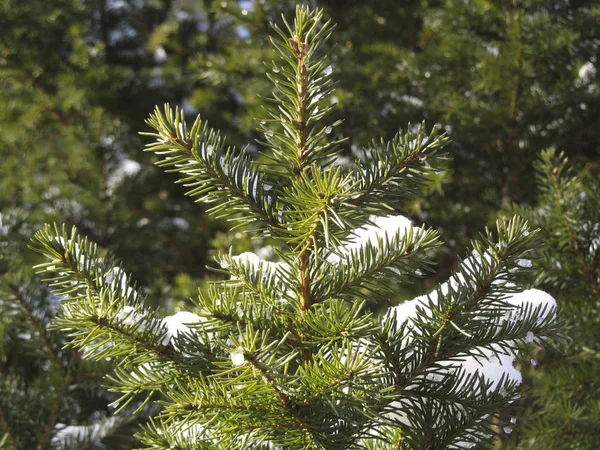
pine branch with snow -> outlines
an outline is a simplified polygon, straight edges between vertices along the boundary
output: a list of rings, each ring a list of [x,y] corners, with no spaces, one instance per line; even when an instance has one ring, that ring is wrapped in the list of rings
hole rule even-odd
[[[114,406],[157,404],[161,410],[139,434],[142,444],[151,449],[243,449],[252,448],[319,449],[468,448],[490,442],[498,431],[499,411],[514,403],[521,378],[513,363],[519,344],[555,336],[555,301],[544,292],[517,287],[528,252],[536,246],[536,235],[520,217],[499,221],[496,230],[482,235],[450,280],[427,295],[402,303],[379,316],[366,305],[389,296],[395,284],[418,278],[433,270],[432,251],[440,244],[437,233],[400,215],[403,199],[415,197],[440,160],[447,138],[422,126],[402,131],[391,141],[371,144],[352,169],[334,164],[340,142],[329,137],[335,124],[330,121],[333,68],[321,48],[333,28],[320,12],[298,6],[293,24],[286,23],[273,41],[280,59],[268,67],[276,90],[269,102],[270,119],[263,124],[266,151],[256,161],[243,149],[230,148],[219,134],[198,117],[189,130],[180,110],[157,109],[148,121],[156,141],[147,147],[162,158],[157,164],[179,174],[190,195],[212,205],[211,214],[224,217],[256,236],[273,238],[279,245],[274,259],[265,261],[253,253],[219,255],[224,278],[195,300],[196,310],[162,318],[144,305],[143,292],[134,287],[121,267],[76,232],[49,226],[37,234],[33,247],[51,261],[38,266],[64,303],[54,327],[68,332],[71,343],[91,359],[117,359],[118,367],[108,380],[110,389],[122,395]]]

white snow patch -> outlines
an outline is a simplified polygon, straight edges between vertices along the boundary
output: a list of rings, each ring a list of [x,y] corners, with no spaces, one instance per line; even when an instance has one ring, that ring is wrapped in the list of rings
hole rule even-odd
[[[159,46],[155,49],[154,54],[154,61],[159,64],[164,63],[167,59],[168,58],[167,53],[164,48],[165,47]]]
[[[592,255],[597,253],[600,248],[600,237],[595,237],[597,238],[592,239],[590,243],[588,251],[589,251]]]
[[[275,251],[273,247],[274,246],[269,245],[256,249],[256,254],[260,259],[265,260],[265,259],[273,257],[275,255]]]
[[[407,321],[411,323],[417,314],[417,308],[422,309],[430,318],[429,309],[429,301],[436,305],[439,303],[438,294],[438,289],[444,297],[451,291],[457,290],[464,281],[464,277],[461,273],[457,273],[439,287],[428,294],[419,296],[411,300],[408,300],[396,306],[392,307],[388,310],[388,315],[394,314],[399,325]],[[474,254],[462,261],[461,268],[471,271],[475,262],[482,259],[481,255]],[[504,280],[495,280],[492,284],[504,284]],[[483,258],[491,262],[491,256],[487,253]]]
[[[131,374],[136,380],[140,381],[144,378],[145,379],[154,379],[159,373],[161,369],[159,364],[154,361],[150,361],[142,364],[138,366],[136,371],[132,371]],[[119,407],[119,402],[114,402],[109,405],[115,408],[115,409]]]
[[[353,161],[350,157],[342,155],[336,155],[334,160],[333,160],[332,164],[336,166],[348,167],[352,167]]]
[[[549,294],[543,291],[536,289],[529,289],[512,295],[505,299],[505,302],[515,306],[515,309],[511,311],[506,315],[505,320],[516,322],[523,320],[525,309],[541,307],[542,309],[536,321],[536,325],[539,325],[544,322],[550,315],[552,319],[556,319],[557,307],[555,299]]]
[[[137,228],[141,228],[149,224],[150,223],[150,219],[143,217],[136,222],[136,226]]]
[[[180,333],[191,333],[192,331],[189,326],[190,325],[206,321],[206,318],[190,312],[183,311],[170,316],[168,316],[162,319],[162,323],[166,328],[167,332],[163,343],[164,345],[168,344],[171,338],[179,336]]]
[[[121,163],[120,168],[120,170],[127,176],[132,176],[138,173],[141,168],[141,164],[136,161],[128,159],[126,159]]]
[[[527,332],[525,340],[526,343],[532,343],[535,337],[533,333],[531,332]]]
[[[245,278],[251,278],[260,273],[260,278],[268,283],[275,294],[274,298],[276,302],[282,304],[287,303],[287,297],[294,295],[293,289],[291,288],[290,283],[285,282],[285,276],[291,269],[289,264],[285,262],[274,262],[261,259],[258,255],[252,252],[246,252],[231,257],[231,261],[236,268],[232,272],[231,279],[246,282]],[[225,258],[221,258],[220,265],[224,268],[230,267],[229,261]],[[263,309],[264,317],[270,317],[271,312],[267,309]],[[244,311],[238,307],[238,315],[240,318],[244,317]],[[238,276],[238,269],[241,273]]]
[[[578,75],[578,79],[580,83],[586,83],[591,82],[596,75],[597,71],[595,65],[592,61],[588,61],[587,63],[583,64],[579,70]]]
[[[392,307],[388,310],[387,315],[389,316],[393,315],[396,319],[398,324],[402,324],[408,321],[411,322],[417,315],[417,306],[425,306],[427,296],[420,296],[414,299],[405,301],[397,306]]]
[[[138,331],[143,328],[142,323],[144,319],[144,315],[136,311],[135,307],[129,306],[124,306],[117,314],[115,317],[118,321],[127,326],[135,326]]]
[[[376,247],[378,239],[391,241],[398,233],[401,236],[408,234],[411,229],[415,235],[423,230],[419,228],[413,228],[412,222],[407,218],[401,215],[395,215],[393,216],[371,216],[369,219],[370,223],[363,226],[353,231],[352,235],[339,246],[326,258],[328,262],[335,264],[340,262],[341,260],[369,243]]]
[[[442,362],[441,365],[449,367],[448,373],[458,374],[459,369],[468,374],[473,375],[479,374],[483,376],[490,385],[490,389],[492,390],[497,388],[501,380],[515,382],[518,386],[522,381],[522,375],[513,365],[517,355],[512,351],[503,349],[496,345],[492,349],[484,348],[478,348],[479,352],[477,356],[461,354],[457,355],[455,360]]]
[[[407,406],[402,404],[402,402],[398,401],[394,401],[389,404],[387,408],[385,408],[389,411],[385,414],[387,418],[391,420],[402,425],[408,426],[412,426],[412,423],[405,412]]]
[[[73,439],[80,441],[88,441],[92,442],[101,440],[103,438],[109,433],[111,429],[118,425],[117,417],[108,417],[95,424],[89,425],[76,425],[66,426],[63,424],[57,424],[55,428],[58,430],[54,435],[51,442],[54,446],[58,446]]]
[[[518,259],[516,262],[519,267],[528,268],[532,267],[532,263],[531,260],[527,259]]]
[[[237,347],[237,348],[230,352],[230,358],[234,366],[240,366],[244,364],[245,362],[245,358],[243,353],[243,349],[241,347]]]
[[[500,52],[499,48],[498,47],[493,45],[487,44],[485,47],[487,52],[493,55],[494,56],[498,56]]]
[[[134,299],[138,297],[138,293],[133,287],[128,284],[128,278],[123,270],[119,267],[115,266],[111,271],[107,273],[104,279],[105,283],[112,289],[116,291],[119,291],[121,295],[127,298]]]
[[[276,277],[279,270],[289,270],[289,264],[282,262],[274,262],[261,259],[256,253],[250,252],[244,252],[231,258],[232,261],[241,266],[248,266],[253,272],[264,271],[275,274]],[[223,268],[228,268],[229,266],[228,262],[223,259],[220,263]]]
[[[174,226],[180,230],[185,231],[189,230],[190,228],[190,224],[188,220],[184,218],[178,217],[174,217],[171,221]]]
[[[479,347],[469,354],[459,354],[453,359],[440,362],[442,369],[433,374],[426,375],[430,378],[442,382],[446,374],[456,375],[463,373],[474,375],[481,374],[491,385],[491,389],[496,388],[502,378],[518,385],[522,383],[522,375],[513,365],[516,358],[516,342],[512,340],[503,341],[503,346],[497,344],[487,347]],[[527,318],[535,308],[541,308],[536,318],[536,324],[541,325],[545,320],[556,317],[556,303],[553,297],[542,291],[535,289],[531,289],[506,296],[502,301],[515,308],[509,308],[503,316],[498,318],[498,323],[489,325],[500,328],[508,322],[517,323]],[[386,316],[395,316],[399,326],[405,322],[409,328],[404,344],[409,347],[412,341],[417,338],[413,325],[418,309],[431,318],[429,302],[435,305],[439,303],[437,290],[427,296],[420,296],[389,309]],[[443,296],[451,289],[456,289],[459,285],[451,279],[440,287]],[[522,342],[533,342],[536,338],[533,332],[528,332]]]
[[[423,100],[417,97],[409,95],[403,95],[399,98],[404,102],[410,104],[416,107],[422,107],[424,104]]]

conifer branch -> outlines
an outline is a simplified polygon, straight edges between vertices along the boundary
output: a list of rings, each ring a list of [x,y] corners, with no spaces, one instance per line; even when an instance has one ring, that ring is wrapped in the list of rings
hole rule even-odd
[[[67,393],[67,389],[73,378],[73,374],[70,369],[71,363],[75,355],[71,354],[71,360],[69,363],[63,362],[57,353],[55,347],[49,342],[46,328],[35,315],[23,289],[14,283],[7,283],[8,289],[12,295],[12,299],[16,301],[28,322],[38,337],[44,352],[54,368],[61,376],[61,383],[55,387],[51,409],[43,425],[40,422],[40,433],[37,445],[35,450],[42,450],[46,448],[50,441],[55,431],[55,427],[58,420],[63,411],[63,402]],[[29,418],[33,422],[35,418]]]
[[[394,445],[394,450],[401,450],[403,445],[404,437],[401,433]]]
[[[64,394],[64,387],[57,397],[54,407],[50,414],[49,419],[47,423],[42,432],[41,438],[36,449],[37,450],[44,450],[50,441],[59,415]],[[65,380],[65,387],[68,383],[68,380]]]
[[[12,292],[14,298],[19,304],[21,308],[25,313],[29,322],[39,336],[43,347],[46,353],[56,368],[63,376],[67,375],[62,362],[57,355],[54,349],[48,340],[46,329],[35,316],[29,305],[23,295],[23,290],[14,284],[10,284],[9,287]]]
[[[564,161],[562,164],[554,164],[551,170],[551,175],[556,198],[557,199],[556,203],[561,219],[567,228],[572,247],[582,268],[582,272],[585,278],[589,283],[596,297],[600,300],[600,289],[595,274],[594,268],[588,264],[581,249],[580,248],[578,239],[570,220],[565,213],[563,206],[564,200],[559,176],[560,176],[561,169],[560,165],[564,165]]]
[[[295,53],[297,59],[296,80],[296,86],[298,94],[297,103],[297,118],[294,124],[297,131],[296,143],[297,159],[294,169],[295,177],[300,177],[306,166],[306,162],[308,154],[306,143],[308,134],[307,123],[307,105],[308,75],[307,70],[308,60],[307,62],[310,45],[307,41],[306,36],[296,34],[287,41]]]
[[[326,272],[328,276],[318,283],[318,290],[314,293],[316,303],[328,297],[343,296],[360,296],[365,289],[370,293],[392,289],[392,284],[381,284],[382,279],[394,278],[399,281],[407,279],[409,275],[413,274],[418,270],[429,271],[432,263],[426,254],[438,245],[438,236],[436,231],[413,228],[407,230],[399,229],[391,236],[387,233],[356,248],[352,248],[338,257],[334,251],[315,268],[316,273]]]
[[[535,439],[535,446],[562,450],[566,441],[571,448],[582,447],[598,440],[598,430],[595,426],[598,402],[587,394],[598,389],[599,358],[585,349],[597,345],[600,330],[597,309],[598,296],[593,280],[599,281],[600,245],[600,194],[597,165],[589,165],[578,171],[564,154],[552,148],[542,151],[535,163],[538,198],[537,203],[530,207],[515,207],[517,211],[542,229],[545,245],[534,253],[535,260],[532,268],[536,285],[550,290],[563,300],[561,311],[564,332],[571,339],[561,343],[560,352],[545,352],[537,355],[532,364],[532,375],[527,379],[529,390],[521,403],[527,407],[527,426],[520,434],[520,443]],[[581,386],[586,386],[586,393],[581,392]]]
[[[236,257],[226,256],[221,257],[221,266],[226,268],[231,279],[222,283],[223,289],[223,293],[229,292],[231,288],[241,286],[244,293],[248,292],[255,295],[265,302],[273,302],[279,299],[284,293],[284,289],[282,283],[287,282],[288,272],[292,270],[287,263],[275,263],[259,260],[257,256],[251,253],[247,253]],[[219,295],[219,290],[214,290],[213,295]],[[238,292],[231,292],[234,298]],[[247,255],[247,258],[241,258]]]
[[[329,21],[321,26],[322,11],[310,12],[307,8],[298,6],[293,28],[286,22],[288,35],[276,26],[275,31],[282,37],[281,41],[271,39],[283,59],[290,65],[292,71],[276,69],[280,77],[273,77],[280,94],[289,101],[279,99],[280,111],[284,113],[280,118],[284,131],[289,137],[293,137],[293,145],[283,149],[283,153],[275,154],[276,158],[292,161],[292,172],[295,178],[301,182],[308,181],[307,172],[311,162],[323,159],[323,153],[329,146],[318,147],[318,142],[323,138],[323,133],[317,134],[312,146],[308,145],[313,126],[310,121],[317,105],[309,105],[311,95],[317,99],[312,103],[318,103],[317,93],[322,89],[321,96],[330,91],[327,85],[328,74],[325,65],[325,60],[317,57],[316,53],[330,30]],[[311,261],[319,225],[323,222],[324,210],[312,212],[312,224],[307,224],[307,231],[296,248],[298,252],[297,259],[300,312],[304,314],[311,306]],[[295,189],[289,192],[292,197],[296,195]]]
[[[257,359],[257,358],[250,354],[245,355],[247,360],[261,375],[267,384],[273,391],[279,399],[284,407],[289,410],[293,410],[295,406],[294,402],[282,391],[278,387],[275,381],[263,365]]]
[[[469,266],[463,268],[451,276],[451,281],[457,284],[446,294],[440,290],[435,293],[438,298],[447,296],[449,306],[440,308],[434,320],[435,325],[431,329],[428,347],[425,353],[428,355],[420,365],[415,368],[413,374],[418,377],[432,364],[438,361],[449,359],[468,349],[468,346],[484,347],[500,343],[507,340],[507,336],[497,330],[490,332],[473,335],[467,334],[457,326],[446,333],[445,340],[442,332],[449,321],[458,320],[460,325],[474,324],[470,316],[478,312],[482,314],[481,307],[487,303],[491,305],[502,306],[502,293],[512,291],[493,284],[504,281],[508,267],[514,266],[514,262],[522,252],[531,248],[536,233],[527,232],[527,225],[516,217],[509,223],[498,222],[499,240],[499,249],[494,246],[490,232],[482,241],[487,243],[487,249],[480,243],[474,241],[475,255],[480,255],[481,261],[471,260]],[[460,348],[448,347],[447,351],[440,343],[451,338],[461,333],[466,338]],[[521,335],[511,333],[510,339],[525,337],[526,331]],[[509,233],[501,233],[506,228],[516,230],[511,238]],[[485,262],[485,255],[491,255],[490,262]],[[466,280],[473,284],[473,288],[466,284]],[[414,380],[405,380],[406,385]],[[471,272],[471,277],[466,276]]]
[[[162,341],[165,333],[160,321],[154,318],[136,316],[135,309],[141,301],[142,294],[130,285],[130,280],[111,258],[99,258],[97,247],[79,236],[75,227],[68,236],[64,228],[61,233],[56,226],[52,229],[47,225],[44,230],[39,231],[34,237],[32,249],[46,256],[52,262],[36,265],[37,270],[49,273],[50,285],[57,294],[67,296],[60,315],[54,320],[53,327],[71,330],[72,344],[83,349],[86,355],[99,359],[107,357],[124,357],[147,359],[149,354],[174,363],[183,363],[182,357],[170,347],[163,345]]]
[[[545,333],[549,336],[555,335],[554,317],[545,305],[517,307],[507,304],[506,299],[515,292],[510,282],[513,271],[518,267],[517,260],[534,245],[535,233],[528,232],[526,223],[515,217],[510,222],[498,222],[498,239],[494,240],[489,232],[478,241],[473,242],[474,252],[451,277],[449,282],[439,287],[431,295],[415,299],[416,309],[414,317],[405,323],[399,315],[397,324],[394,320],[387,322],[376,341],[379,345],[396,390],[392,403],[398,401],[405,405],[411,422],[432,423],[429,419],[419,416],[419,408],[432,409],[426,402],[433,402],[441,408],[445,405],[462,405],[456,423],[446,427],[448,431],[437,430],[432,442],[445,448],[458,436],[463,433],[467,423],[461,417],[467,417],[487,402],[496,410],[509,404],[516,385],[507,378],[502,378],[492,390],[484,380],[459,369],[453,373],[447,371],[448,364],[460,367],[460,358],[480,354],[479,358],[494,357],[490,355],[515,354],[517,342],[526,342],[532,333]],[[428,434],[414,435],[411,428],[409,441],[418,446]],[[483,434],[477,440],[485,439],[488,422],[480,420],[476,428]],[[431,377],[440,377],[442,373],[444,377],[444,383],[431,384]],[[420,338],[410,346],[406,346],[415,331]],[[499,316],[510,318],[498,322]],[[509,317],[521,317],[516,322]],[[398,364],[399,360],[404,361],[404,365]],[[393,313],[388,319],[395,319]]]
[[[428,136],[425,132],[425,124],[421,123],[415,135],[409,130],[405,133],[399,132],[391,142],[386,143],[382,140],[379,144],[373,142],[372,148],[366,150],[363,161],[357,162],[353,171],[354,177],[358,182],[357,189],[359,193],[346,203],[355,207],[367,207],[373,212],[380,212],[399,211],[399,205],[397,201],[403,198],[411,198],[418,195],[420,186],[425,183],[425,175],[434,170],[435,158],[440,157],[439,152],[449,142],[446,135],[437,136],[437,131],[435,126]]]
[[[158,138],[156,142],[147,145],[146,151],[150,151],[160,155],[167,155],[156,164],[161,167],[172,167],[169,171],[180,173],[182,177],[179,182],[192,189],[187,194],[193,197],[200,196],[199,201],[216,205],[207,211],[218,217],[227,217],[242,224],[254,222],[260,225],[267,225],[272,232],[277,226],[278,222],[273,214],[276,200],[269,191],[270,185],[243,148],[238,156],[234,148],[226,147],[224,141],[218,132],[210,128],[197,117],[189,133],[182,112],[177,108],[174,112],[169,105],[165,105],[163,114],[158,107],[146,122],[157,132],[141,134]]]
[[[283,17],[286,28],[285,32],[275,25],[272,26],[281,39],[271,38],[272,43],[279,54],[283,66],[274,63],[268,76],[274,82],[276,91],[272,100],[276,107],[270,113],[272,118],[271,122],[280,125],[280,130],[274,131],[262,125],[267,145],[272,151],[270,157],[274,163],[272,169],[281,173],[287,173],[293,178],[300,179],[313,163],[320,165],[329,160],[338,142],[326,138],[336,124],[324,125],[322,120],[332,109],[332,105],[326,105],[323,100],[332,92],[331,74],[332,70],[325,55],[320,54],[322,45],[331,33],[332,26],[330,21],[322,23],[323,14],[322,10],[310,11],[305,7],[297,6],[295,19],[292,27]]]

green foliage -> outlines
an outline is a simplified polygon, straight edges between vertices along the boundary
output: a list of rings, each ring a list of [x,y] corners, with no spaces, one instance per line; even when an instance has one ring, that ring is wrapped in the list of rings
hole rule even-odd
[[[36,279],[25,281],[21,278],[5,276],[0,287],[0,315],[3,324],[2,345],[0,352],[0,365],[3,375],[0,381],[0,433],[3,437],[1,449],[41,448],[77,449],[86,446],[90,448],[102,448],[106,445],[116,449],[128,449],[133,443],[132,435],[143,415],[132,415],[133,410],[129,407],[123,416],[108,418],[112,411],[107,406],[114,398],[98,385],[102,376],[115,367],[107,360],[93,362],[82,360],[81,355],[73,350],[63,349],[65,342],[61,334],[48,332],[48,324],[54,317],[59,300]],[[76,425],[72,434],[62,432],[72,425]]]
[[[105,2],[89,1],[32,2],[3,2],[0,8],[0,52],[0,90],[5,101],[0,105],[0,157],[3,163],[0,169],[0,200],[3,214],[23,216],[30,237],[44,223],[60,219],[76,225],[92,239],[113,252],[132,270],[136,279],[147,283],[153,302],[158,302],[158,292],[165,293],[169,281],[180,273],[185,273],[196,279],[204,275],[208,239],[218,227],[186,201],[182,191],[165,178],[147,169],[153,161],[144,155],[131,155],[142,144],[137,132],[155,101],[175,100],[180,103],[189,93],[173,81],[182,78],[183,69],[177,65],[175,56],[165,61],[155,61],[154,48],[146,48],[157,28],[169,25],[184,27],[172,17],[180,10],[168,2]],[[177,46],[184,33],[171,37],[170,45]],[[194,237],[184,236],[188,229],[198,230]],[[232,108],[222,105],[224,111]]]
[[[430,221],[450,230],[453,239],[470,229],[495,221],[498,208],[516,203],[533,203],[535,188],[532,162],[543,149],[551,146],[567,149],[573,157],[597,158],[599,145],[597,129],[600,100],[596,76],[598,45],[598,28],[591,23],[599,12],[592,2],[561,2],[540,0],[499,2],[479,1],[438,1],[423,11],[423,27],[420,34],[421,50],[414,66],[407,68],[408,76],[418,87],[412,88],[423,103],[423,117],[442,123],[450,133],[456,149],[442,196],[435,196],[427,206]]]
[[[0,3],[0,133],[0,352],[0,441],[3,449],[100,448],[128,449],[133,445],[133,433],[146,413],[131,415],[138,406],[126,408],[120,418],[108,417],[115,410],[109,406],[117,397],[99,386],[104,375],[115,367],[108,359],[91,363],[73,349],[62,350],[65,340],[58,334],[47,330],[60,302],[31,272],[31,265],[41,262],[38,256],[25,249],[29,240],[45,223],[60,220],[76,225],[86,234],[125,260],[135,279],[146,282],[149,304],[161,303],[171,309],[186,297],[174,289],[169,291],[166,282],[182,273],[194,281],[186,293],[195,290],[196,281],[205,271],[207,240],[215,226],[189,204],[180,202],[184,195],[167,180],[143,169],[153,161],[131,156],[131,150],[141,145],[136,133],[152,105],[144,102],[172,98],[173,85],[157,87],[156,63],[145,42],[156,27],[177,10],[168,2],[59,1],[55,2],[4,1]],[[197,230],[193,237],[182,238],[189,227]]]
[[[536,255],[536,284],[552,292],[559,302],[569,341],[557,351],[546,351],[533,360],[528,372],[532,390],[526,398],[527,414],[530,418],[524,431],[516,440],[521,448],[576,449],[595,449],[600,432],[598,425],[600,384],[597,375],[599,370],[598,349],[600,322],[598,311],[600,272],[600,192],[598,184],[598,166],[591,163],[578,173],[564,154],[548,149],[543,152],[536,164],[539,201],[533,208],[520,208],[520,212],[541,228],[541,234],[547,244]]]
[[[493,381],[484,372],[469,370],[465,361],[513,359],[516,346],[534,336],[555,337],[553,305],[547,301],[518,300],[516,284],[524,271],[519,262],[536,244],[536,235],[521,218],[499,221],[495,233],[488,231],[472,244],[472,252],[448,281],[429,294],[388,310],[382,317],[368,311],[366,302],[384,298],[392,284],[421,276],[432,267],[431,252],[438,246],[438,235],[399,216],[402,199],[415,198],[438,166],[447,137],[421,127],[400,133],[390,142],[373,143],[350,168],[340,163],[335,152],[341,141],[330,134],[338,122],[328,122],[333,85],[324,44],[331,30],[321,11],[298,7],[293,25],[285,21],[273,41],[280,59],[268,67],[275,87],[269,122],[264,124],[266,150],[255,160],[247,147],[234,148],[198,117],[189,129],[181,111],[167,106],[149,118],[156,140],[146,148],[160,157],[158,164],[180,175],[190,194],[211,206],[210,213],[246,227],[255,236],[274,240],[277,258],[266,261],[251,253],[219,255],[218,260],[226,276],[195,299],[196,313],[184,312],[164,318],[148,306],[123,269],[76,231],[47,226],[35,236],[33,248],[50,260],[35,267],[47,277],[53,291],[64,299],[54,327],[68,332],[69,344],[94,361],[114,360],[118,366],[108,378],[109,390],[121,394],[113,406],[141,408],[153,401],[160,410],[138,435],[144,446],[153,449],[233,449],[258,448],[323,449],[375,448],[455,448],[492,442],[500,411],[515,401],[518,381],[506,374]]]

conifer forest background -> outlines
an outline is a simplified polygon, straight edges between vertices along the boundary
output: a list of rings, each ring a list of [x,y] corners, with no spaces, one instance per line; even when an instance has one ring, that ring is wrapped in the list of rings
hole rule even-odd
[[[248,155],[257,159],[265,148],[264,105],[273,90],[267,75],[276,56],[268,38],[275,35],[271,23],[283,26],[282,15],[292,18],[298,1],[276,0],[0,0],[0,449],[132,449],[140,446],[136,433],[161,406],[154,403],[111,423],[118,394],[104,390],[104,376],[115,368],[112,360],[90,361],[68,346],[66,334],[49,326],[60,302],[32,267],[45,261],[29,248],[33,235],[47,223],[67,224],[116,257],[148,297],[146,303],[166,316],[195,308],[188,298],[209,290],[209,281],[221,278],[215,258],[218,253],[268,252],[273,242],[253,239],[241,228],[230,232],[230,223],[204,213],[212,206],[193,202],[175,174],[156,169],[157,155],[142,150],[152,139],[139,133],[152,131],[145,121],[156,105],[178,106],[191,121],[198,113],[238,148],[249,142]],[[542,236],[528,274],[527,285],[552,293],[559,307],[560,337],[542,348],[531,342],[516,363],[524,376],[519,399],[506,412],[509,423],[492,442],[496,449],[596,449],[600,444],[600,88],[600,2],[571,0],[311,0],[301,4],[321,9],[336,24],[326,48],[335,78],[333,121],[342,120],[329,134],[340,142],[339,164],[350,163],[373,138],[391,140],[400,129],[425,123],[450,137],[441,169],[430,172],[417,195],[403,200],[403,214],[415,224],[437,229],[444,244],[431,251],[437,267],[431,275],[400,286],[382,301],[367,304],[373,314],[422,294],[449,277],[472,240],[502,217],[520,213]],[[61,429],[80,426],[83,431],[61,438]]]

